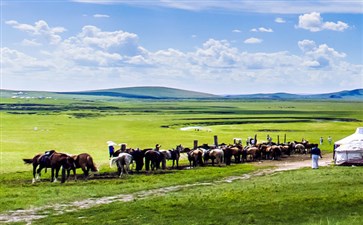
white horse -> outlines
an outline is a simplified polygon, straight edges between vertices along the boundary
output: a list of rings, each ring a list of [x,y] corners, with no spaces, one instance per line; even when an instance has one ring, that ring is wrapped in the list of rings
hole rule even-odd
[[[128,175],[130,168],[130,164],[132,164],[133,166],[132,159],[133,159],[131,155],[127,153],[121,153],[116,157],[114,157],[110,159],[110,166],[111,168],[113,164],[116,164],[118,168],[118,173],[119,177],[122,177],[124,172]]]
[[[219,148],[210,150],[209,155],[212,161],[212,166],[214,166],[214,160],[216,160],[216,163],[219,165],[217,166],[221,166],[221,165],[223,162],[224,157],[224,153],[222,149],[217,149]]]

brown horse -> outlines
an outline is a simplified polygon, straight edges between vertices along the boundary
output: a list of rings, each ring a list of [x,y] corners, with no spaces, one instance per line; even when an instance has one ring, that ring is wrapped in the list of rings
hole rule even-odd
[[[24,163],[27,164],[32,164],[33,166],[33,176],[32,183],[35,183],[37,179],[38,181],[40,178],[42,169],[45,168],[45,169],[50,168],[51,168],[50,163],[50,158],[52,154],[56,152],[55,150],[50,150],[45,153],[46,154],[40,153],[36,155],[31,159],[23,159]]]
[[[66,179],[68,177],[69,177],[70,170],[73,170],[75,178],[76,176],[76,172],[74,168],[76,167],[74,159],[69,155],[64,153],[53,153],[51,157],[50,158],[50,162],[51,172],[52,170],[51,180],[52,182],[56,182],[58,177],[58,174],[61,167],[62,169],[62,176],[61,183],[64,183]],[[67,170],[67,177],[65,173]]]
[[[203,150],[198,148],[199,149],[192,150],[188,152],[187,151],[188,158],[190,165],[190,167],[196,167],[199,163],[199,165],[203,165],[203,157],[202,159],[203,154]]]
[[[144,155],[145,157],[145,167],[146,171],[149,171],[150,166],[152,171],[158,169],[160,169],[160,163],[162,163],[162,169],[165,169],[166,167],[166,160],[165,155],[158,151],[154,150],[147,150]]]
[[[65,174],[66,170],[69,177],[69,171],[75,167],[74,160],[69,155],[62,153],[58,153],[54,150],[51,150],[46,152],[46,154],[39,154],[35,155],[32,159],[23,159],[24,163],[27,164],[32,164],[33,166],[33,178],[32,182],[34,183],[37,179],[38,180],[41,174],[41,170],[44,168],[50,168],[52,169],[51,180],[52,182],[57,180],[60,168],[62,168],[62,178],[61,182],[64,183],[66,179],[66,172]]]
[[[84,178],[88,178],[90,169],[93,172],[98,172],[98,170],[93,161],[93,158],[87,153],[83,153],[76,155],[72,155],[73,160],[74,158],[75,164],[75,168],[73,169],[81,168],[84,174]],[[76,180],[76,177],[75,178]]]
[[[242,145],[236,145],[234,146],[230,145],[224,148],[223,148],[225,160],[226,165],[230,165],[231,163],[232,156],[234,157],[235,161],[235,163],[240,163],[241,161],[242,149],[243,149]]]

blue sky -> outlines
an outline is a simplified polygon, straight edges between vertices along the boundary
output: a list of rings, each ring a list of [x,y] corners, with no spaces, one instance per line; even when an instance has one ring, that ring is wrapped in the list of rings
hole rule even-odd
[[[238,94],[280,92],[301,93],[322,93],[359,88],[363,88],[363,3],[359,1],[273,1],[185,1],[166,0],[162,1],[96,0],[11,1],[3,0],[1,4],[1,89],[21,90],[71,91],[140,86],[163,86],[217,94]]]

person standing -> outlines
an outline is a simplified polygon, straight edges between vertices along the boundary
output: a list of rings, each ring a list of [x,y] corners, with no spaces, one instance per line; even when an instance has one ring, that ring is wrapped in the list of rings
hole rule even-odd
[[[114,150],[114,145],[117,145],[112,141],[107,141],[109,153],[109,158],[110,160],[112,156],[113,158]]]
[[[321,151],[318,147],[317,145],[311,149],[311,153],[309,154],[311,154],[312,162],[312,169],[317,169],[319,168],[318,163],[319,158],[322,158]]]
[[[323,137],[320,137],[320,145],[324,144],[323,143]]]
[[[331,145],[332,141],[332,139],[330,135],[328,138],[329,145]]]

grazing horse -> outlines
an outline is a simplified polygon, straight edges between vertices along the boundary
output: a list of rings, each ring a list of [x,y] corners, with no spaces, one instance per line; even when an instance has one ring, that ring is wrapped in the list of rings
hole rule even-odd
[[[301,154],[306,154],[306,150],[305,145],[301,144],[295,144],[295,152],[297,152]]]
[[[254,161],[258,158],[262,158],[260,156],[260,154],[261,156],[260,151],[258,147],[250,146],[246,146],[244,150],[246,151],[246,160],[248,160],[248,157],[250,161]]]
[[[162,163],[162,169],[165,169],[166,167],[166,162],[165,155],[158,151],[154,150],[147,150],[145,153],[145,168],[147,172],[148,170],[149,172],[150,166],[152,171],[155,169],[160,169],[160,163]]]
[[[191,167],[196,167],[199,163],[199,165],[203,165],[203,160],[202,158],[203,154],[203,150],[199,148],[198,149],[192,150],[187,153],[188,154],[188,158],[190,166]]]
[[[98,172],[98,170],[93,161],[93,158],[87,153],[80,153],[82,154],[74,155],[72,157],[75,162],[75,169],[80,168],[82,169],[85,178],[88,178],[90,169],[93,172]]]
[[[51,175],[51,180],[52,182],[56,182],[58,177],[58,174],[61,167],[62,169],[62,176],[61,183],[65,183],[66,178],[69,177],[70,170],[73,170],[74,174],[75,178],[76,177],[76,173],[75,168],[76,167],[74,159],[69,155],[64,153],[58,153],[56,152],[51,155],[50,159]],[[67,177],[65,173],[67,170]]]
[[[36,155],[31,159],[23,159],[24,163],[27,164],[32,164],[33,166],[33,176],[32,183],[35,183],[35,181],[40,179],[41,171],[43,168],[48,169],[46,168],[51,168],[50,163],[50,158],[52,154],[56,152],[55,150],[50,150],[43,154],[41,153]]]
[[[172,167],[173,169],[176,161],[176,165],[177,169],[179,167],[178,162],[179,164],[180,152],[178,149],[173,149],[171,150],[160,150],[161,153],[164,154],[166,159],[168,160],[172,160]]]
[[[212,166],[214,166],[214,160],[216,160],[216,163],[220,166],[223,161],[224,157],[224,151],[221,149],[212,149],[211,151],[210,149],[209,155],[212,161]]]
[[[143,150],[135,149],[137,150],[133,150],[128,153],[132,156],[134,163],[135,161],[136,166],[136,170],[137,172],[141,171],[144,165],[144,160],[145,152],[147,151]]]
[[[230,165],[231,164],[231,160],[232,156],[234,157],[235,161],[235,163],[240,163],[241,161],[242,148],[241,144],[239,148],[239,146],[231,146],[231,145],[224,148],[223,147],[225,161],[226,165]]]
[[[274,160],[279,160],[281,156],[282,152],[281,154],[282,150],[281,152],[281,147],[277,145],[275,145],[268,147],[267,150],[269,158],[269,159]]]
[[[132,155],[128,153],[121,153],[116,157],[114,157],[110,159],[110,166],[111,168],[113,164],[116,164],[118,169],[118,173],[119,177],[122,177],[124,172],[128,175],[130,169],[130,165],[132,162]]]

